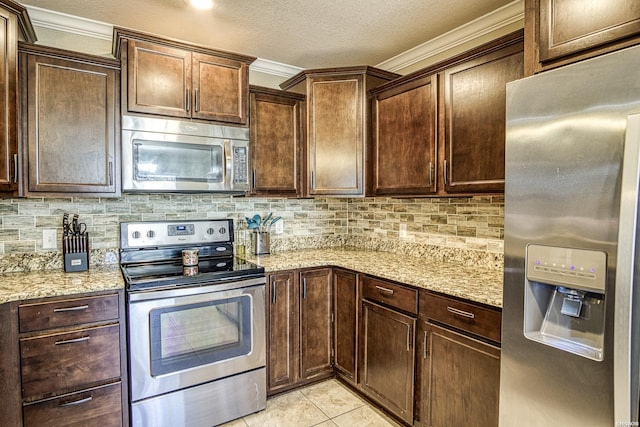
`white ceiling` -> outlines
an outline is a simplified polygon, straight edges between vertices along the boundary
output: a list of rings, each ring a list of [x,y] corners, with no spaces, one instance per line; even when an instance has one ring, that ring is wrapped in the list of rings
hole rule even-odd
[[[110,24],[166,36],[219,49],[255,56],[261,59],[307,69],[355,65],[379,65],[402,53],[511,4],[522,1],[504,0],[216,0],[214,8],[208,11],[199,11],[186,5],[184,0],[26,0],[27,5]]]

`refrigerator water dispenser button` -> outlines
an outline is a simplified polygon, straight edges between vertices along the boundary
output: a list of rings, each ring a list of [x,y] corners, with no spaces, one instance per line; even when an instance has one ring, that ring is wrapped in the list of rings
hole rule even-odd
[[[563,301],[561,309],[561,313],[568,316],[575,317],[580,317],[580,314],[582,306],[582,301],[567,297],[563,299]]]

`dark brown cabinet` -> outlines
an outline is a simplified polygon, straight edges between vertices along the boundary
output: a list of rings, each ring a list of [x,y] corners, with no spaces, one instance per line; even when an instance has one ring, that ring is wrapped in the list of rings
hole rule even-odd
[[[398,79],[372,90],[373,104],[373,141],[371,146],[372,194],[382,196],[438,196],[502,192],[504,188],[504,156],[506,84],[523,76],[523,34],[519,31],[479,47],[456,57]]]
[[[310,70],[304,71],[281,84],[281,88],[306,95],[306,123],[307,129],[306,154],[307,170],[306,174],[307,190],[308,195],[364,196],[368,179],[365,166],[368,160],[366,150],[370,136],[370,101],[368,95],[369,90],[400,75],[370,67],[342,67],[344,68]]]
[[[20,333],[19,338],[19,351],[23,423],[24,427],[45,425],[58,426],[86,423],[108,426],[128,426],[127,396],[124,331],[121,308],[124,299],[121,293],[71,298],[57,298],[18,304],[17,316]]]
[[[214,121],[242,125],[246,125],[248,116],[248,67],[256,58],[206,48],[161,38],[116,27],[114,31],[114,55],[122,59],[123,79],[123,96],[127,112],[149,114]]]
[[[445,427],[455,425],[471,425],[482,427],[498,427],[499,380],[500,376],[500,350],[499,346],[501,315],[499,311],[467,302],[424,292],[420,292],[420,325],[419,329],[420,345],[417,352],[418,362],[418,425],[428,427]]]
[[[334,369],[339,376],[353,385],[358,384],[358,348],[359,304],[359,277],[358,273],[337,268],[333,268],[333,303],[334,311],[333,315],[334,323]]]
[[[412,424],[414,420],[414,391],[416,319],[417,309],[417,291],[394,283],[365,276],[362,285],[363,300],[362,304],[360,385],[363,392],[406,423]],[[410,307],[414,312],[408,313],[404,311]]]
[[[259,196],[303,197],[303,151],[304,95],[254,86],[250,86],[250,119],[252,171],[251,194]]]
[[[19,39],[32,43],[36,40],[35,33],[28,16],[26,9],[21,5],[10,0],[1,0],[0,5],[0,99],[2,115],[0,122],[0,192],[14,192],[18,190],[19,177],[18,140],[18,109],[19,103],[18,92],[18,43]]]
[[[120,147],[119,102],[118,92],[119,82],[119,62],[105,58],[33,45],[20,44],[23,152],[23,193],[28,196],[46,194],[75,194],[87,196],[116,197],[120,195],[119,151]]]
[[[332,310],[331,269],[322,268],[274,273],[267,275],[267,317],[268,321],[267,383],[268,394],[273,394],[332,375],[332,330],[331,314]]]
[[[640,43],[640,3],[635,0],[611,0],[604,2],[593,1],[588,3],[557,0],[525,0],[525,16],[527,64],[526,69],[528,74],[563,65]]]

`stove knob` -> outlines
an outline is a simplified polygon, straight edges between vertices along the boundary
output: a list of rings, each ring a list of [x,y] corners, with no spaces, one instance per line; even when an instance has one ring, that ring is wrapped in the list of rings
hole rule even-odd
[[[155,232],[151,230],[149,230],[148,232],[147,230],[146,236],[149,238],[153,238],[155,236]]]
[[[138,231],[134,231],[132,234],[132,238],[135,239],[137,239],[141,237],[141,233]]]
[[[211,235],[215,234],[215,230],[212,228],[208,228],[206,232],[207,232],[207,234]]]
[[[217,231],[221,234],[225,234],[226,232],[226,228],[222,227]]]

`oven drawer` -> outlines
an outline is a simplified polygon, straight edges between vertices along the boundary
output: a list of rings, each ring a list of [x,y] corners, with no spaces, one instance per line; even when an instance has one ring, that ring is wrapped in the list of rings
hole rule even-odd
[[[384,304],[404,311],[410,313],[417,314],[418,291],[413,289],[390,282],[377,279],[365,275],[363,282],[362,289],[362,295],[364,299],[379,302]]]
[[[19,305],[19,315],[20,333],[30,332],[53,328],[72,326],[87,323],[115,320],[119,319],[119,302],[117,294],[99,296],[59,300],[51,302]]]
[[[119,324],[83,329],[70,332],[20,339],[20,346],[23,395],[24,400],[31,400],[67,390],[76,389],[84,385],[110,380],[117,380],[120,376],[120,343]]]
[[[427,318],[471,333],[491,340],[496,342],[500,342],[501,336],[501,312],[454,299],[435,295],[427,292],[420,293],[420,302],[421,310],[425,313]]]
[[[122,425],[122,406],[121,383],[117,383],[95,388],[24,406],[23,411],[24,427],[36,427],[45,426],[54,427],[87,425],[105,427],[116,427]]]

